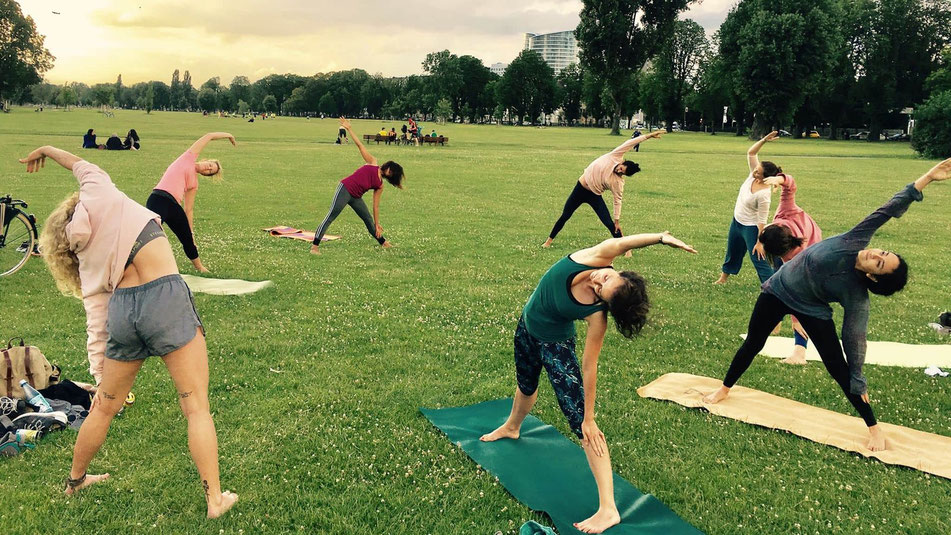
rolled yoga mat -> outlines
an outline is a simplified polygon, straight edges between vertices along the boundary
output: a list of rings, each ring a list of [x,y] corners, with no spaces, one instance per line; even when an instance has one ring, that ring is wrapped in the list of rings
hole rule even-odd
[[[582,449],[555,429],[530,415],[524,420],[518,440],[505,439],[490,443],[481,442],[478,437],[500,426],[510,414],[512,402],[510,398],[490,401],[463,407],[439,409],[420,409],[422,413],[454,443],[461,447],[475,462],[497,477],[501,484],[518,500],[533,510],[544,511],[552,520],[560,535],[579,534],[572,524],[584,520],[596,512],[598,505],[597,487]],[[606,535],[645,534],[668,535],[694,535],[702,533],[686,522],[654,496],[642,493],[623,478],[614,473],[615,496],[622,522],[606,531]]]
[[[925,345],[878,341],[868,341],[865,360],[865,364],[891,366],[925,368],[929,366],[951,367],[951,344]],[[794,339],[775,336],[770,336],[760,354],[773,358],[786,358],[792,354]],[[806,351],[806,361],[822,361],[813,345],[809,344]],[[745,339],[746,335],[742,334],[741,338]]]
[[[190,289],[195,293],[205,293],[215,295],[242,295],[256,292],[273,284],[270,280],[254,282],[237,279],[219,279],[195,276],[187,274],[180,275]]]
[[[733,386],[728,398],[716,404],[702,403],[703,396],[718,389],[722,384],[722,380],[682,373],[669,373],[636,390],[640,396],[674,402],[687,407],[704,409],[713,414],[760,426],[787,431],[803,438],[869,457],[874,457],[885,463],[904,466],[951,479],[951,437],[924,432],[900,426],[878,422],[886,436],[887,450],[874,452],[866,448],[868,429],[862,419],[831,411],[741,386]],[[830,380],[828,388],[839,388]]]
[[[270,235],[282,238],[288,238],[311,242],[312,242],[315,237],[315,233],[285,226],[276,226],[262,229],[270,234]],[[321,242],[336,240],[340,239],[342,237],[338,235],[325,234],[322,238]]]

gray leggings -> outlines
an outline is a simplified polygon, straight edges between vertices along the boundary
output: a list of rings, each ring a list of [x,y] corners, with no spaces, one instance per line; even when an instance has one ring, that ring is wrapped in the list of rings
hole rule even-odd
[[[315,233],[313,245],[319,245],[330,224],[335,220],[346,205],[350,205],[360,218],[363,220],[370,235],[382,245],[387,240],[383,237],[376,238],[376,226],[374,220],[362,198],[355,198],[349,194],[342,182],[338,186],[334,195],[330,210],[318,227]]]

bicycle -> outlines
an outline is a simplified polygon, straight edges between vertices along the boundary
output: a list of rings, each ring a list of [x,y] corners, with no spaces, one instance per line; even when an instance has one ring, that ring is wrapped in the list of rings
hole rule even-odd
[[[32,255],[39,255],[38,248],[38,234],[35,216],[24,211],[29,206],[25,201],[12,199],[10,194],[0,198],[0,277],[10,275],[22,268]]]

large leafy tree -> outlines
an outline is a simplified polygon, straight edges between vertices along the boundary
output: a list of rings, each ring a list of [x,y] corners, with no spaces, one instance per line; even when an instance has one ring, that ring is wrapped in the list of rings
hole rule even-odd
[[[584,87],[584,74],[577,63],[572,63],[558,73],[557,77],[557,81],[560,88],[561,100],[560,104],[563,111],[565,121],[570,125],[577,121],[581,115]]]
[[[790,122],[806,97],[817,92],[823,73],[828,71],[833,63],[833,34],[836,30],[835,22],[836,4],[831,0],[746,0],[737,4],[729,13],[720,30],[720,55],[729,69],[734,91],[754,117],[751,138],[759,138],[773,128]]]
[[[55,59],[44,46],[44,36],[38,33],[32,17],[24,16],[18,3],[13,0],[0,0],[0,101],[15,97],[32,85],[41,82],[43,74],[51,68]]]
[[[524,50],[511,63],[506,69],[504,74],[496,88],[499,103],[521,121],[527,118],[534,124],[542,113],[550,113],[556,105],[558,88],[555,79],[553,70],[538,53],[532,50]]]
[[[649,58],[656,54],[664,40],[669,38],[678,13],[684,10],[693,0],[585,0],[580,16],[580,22],[575,32],[579,44],[581,63],[584,69],[591,72],[598,82],[604,86],[611,115],[611,133],[619,136],[619,121],[626,105],[632,101],[632,82],[638,72],[642,70]]]
[[[685,110],[685,98],[694,90],[699,78],[701,60],[708,56],[710,46],[702,26],[691,20],[680,20],[675,23],[672,37],[666,40],[655,57],[648,78],[650,82],[646,83],[653,91],[658,113],[666,122],[668,131],[672,129],[672,123],[677,120]]]
[[[931,158],[946,158],[951,157],[951,47],[943,51],[940,67],[931,74],[926,81],[925,85],[931,96],[922,104],[916,108],[914,114],[916,125],[912,137],[912,147],[922,155]]]

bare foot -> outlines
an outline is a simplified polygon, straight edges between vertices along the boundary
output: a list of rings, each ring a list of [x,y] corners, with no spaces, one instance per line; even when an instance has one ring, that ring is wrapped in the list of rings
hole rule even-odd
[[[727,398],[729,394],[730,389],[722,385],[718,390],[703,397],[702,402],[710,404],[715,404]]]
[[[312,245],[311,250],[310,248],[310,253],[316,255],[320,255],[319,246],[317,245]]]
[[[584,533],[600,533],[615,525],[619,524],[620,518],[617,508],[608,510],[600,509],[593,515],[587,519],[581,522],[573,524],[575,528]]]
[[[729,276],[729,275],[725,273],[721,273],[720,277],[712,284],[719,285],[726,283]]]
[[[793,354],[789,357],[781,361],[781,362],[785,364],[798,365],[803,365],[807,364],[805,353],[805,347],[796,344]]]
[[[390,248],[394,247],[392,243],[387,240],[381,246],[384,248]]]
[[[207,516],[210,520],[221,516],[231,509],[238,500],[238,495],[229,491],[223,491],[221,494],[220,502],[215,505],[208,503]]]
[[[515,440],[519,438],[519,430],[517,429],[513,431],[504,424],[492,432],[481,436],[479,441],[490,442],[505,438]]]
[[[542,247],[547,248],[551,246],[553,241],[551,238],[548,238],[542,245]]]
[[[871,451],[883,451],[887,448],[885,436],[878,426],[869,427],[870,436],[866,446]]]
[[[78,491],[87,487],[105,480],[111,477],[109,473],[99,475],[95,475],[87,474],[87,475],[82,483],[74,487],[67,486],[65,490],[65,495],[71,495]]]

